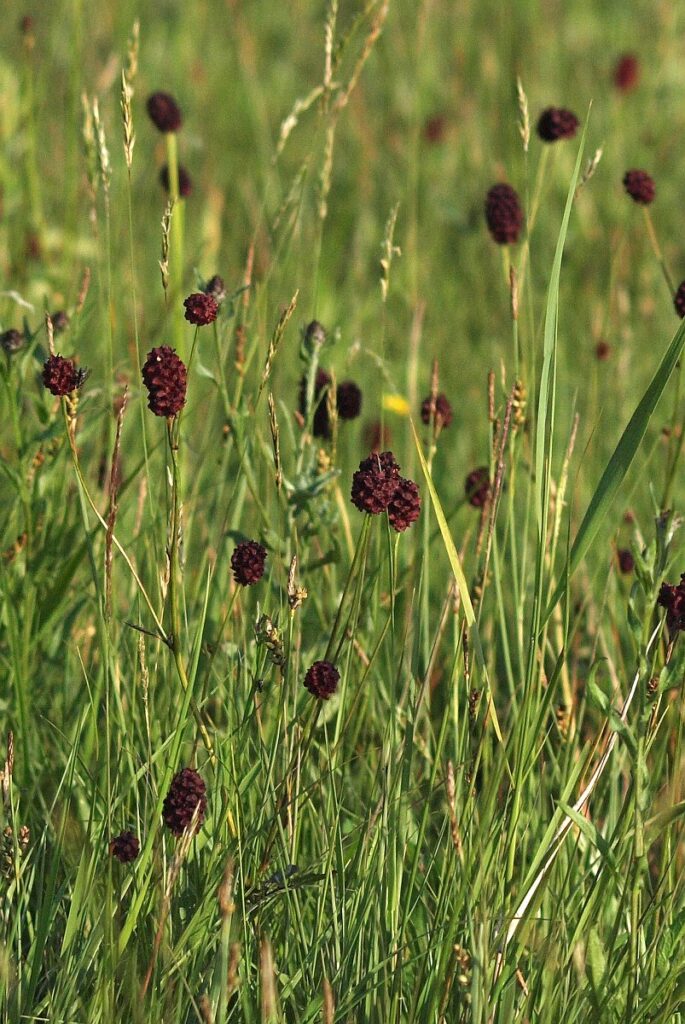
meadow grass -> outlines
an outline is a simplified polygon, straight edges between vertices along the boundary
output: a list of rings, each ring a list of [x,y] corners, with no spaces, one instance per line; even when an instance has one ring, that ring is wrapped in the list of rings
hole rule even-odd
[[[683,839],[682,595],[675,586],[685,565],[681,549],[683,402],[680,358],[685,339],[672,299],[685,268],[680,212],[684,16],[675,4],[494,3],[393,0],[282,4],[121,0],[109,7],[62,0],[27,13],[10,1],[0,31],[1,328],[3,335],[0,529],[2,796],[0,971],[2,1021],[337,1022],[680,1021],[685,1010]],[[420,518],[398,533],[391,514],[366,515],[350,501],[353,473],[379,437],[421,492]],[[167,417],[152,414],[140,372],[151,350],[169,344],[188,367],[186,402]],[[487,189],[504,180],[518,191],[526,218],[516,245],[495,245],[482,215]],[[167,797],[180,768],[199,772],[208,802],[174,829]],[[218,273],[226,286],[215,323],[193,327],[182,302]],[[535,131],[541,109],[568,106],[582,122],[575,136],[546,146]],[[58,352],[89,375],[61,398],[43,387],[43,364]],[[146,99],[159,89],[174,95],[183,113],[178,133],[160,133],[146,114]],[[231,559],[245,540],[265,548],[265,575],[237,583]],[[620,184],[627,168],[644,168],[656,177],[656,201],[641,210]],[[302,684],[321,660],[338,670],[336,693],[320,700]],[[614,87],[614,62],[627,50],[639,55],[641,78],[630,92]],[[351,378],[362,390],[362,416],[347,422],[337,398]],[[444,392],[453,416],[443,428],[420,412]],[[487,486],[479,499],[464,481],[481,466]],[[184,168],[193,182],[190,196],[179,198]],[[329,388],[317,412],[317,372]]]

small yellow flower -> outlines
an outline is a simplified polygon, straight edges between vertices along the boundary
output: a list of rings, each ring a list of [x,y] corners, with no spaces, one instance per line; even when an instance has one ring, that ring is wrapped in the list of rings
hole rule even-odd
[[[397,394],[384,394],[382,402],[382,406],[384,410],[403,416],[408,416],[410,412],[410,407],[408,402],[404,396]]]

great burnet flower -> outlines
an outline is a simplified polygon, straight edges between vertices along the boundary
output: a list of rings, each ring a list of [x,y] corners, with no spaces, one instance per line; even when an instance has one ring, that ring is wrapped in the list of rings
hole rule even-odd
[[[570,111],[564,108],[550,107],[542,111],[537,126],[537,132],[542,141],[550,143],[574,137],[578,129],[580,123],[577,117]]]
[[[223,278],[219,275],[213,275],[205,284],[202,290],[204,293],[213,297],[217,304],[220,305],[226,297],[226,287]]]
[[[470,505],[476,508],[482,508],[488,501],[490,494],[490,483],[488,466],[481,466],[471,471],[467,476],[465,482],[465,495]]]
[[[321,700],[327,700],[335,693],[340,677],[338,670],[333,664],[324,660],[313,662],[306,674],[304,680],[304,685],[312,695]]]
[[[192,178],[187,170],[184,166],[179,164],[178,167],[178,185],[180,198],[186,198],[191,195],[193,188]],[[168,165],[164,164],[160,171],[159,179],[162,186],[168,194],[171,190],[171,180]]]
[[[312,421],[312,432],[315,437],[330,438],[330,420],[327,401],[327,391],[333,380],[328,372],[319,367],[316,372],[314,390],[313,405],[314,409]],[[303,376],[300,381],[299,392],[299,410],[302,416],[306,414],[307,385],[307,379]]]
[[[429,425],[433,418],[437,428],[442,429],[450,426],[453,418],[453,414],[451,405],[444,393],[439,393],[435,398],[434,407],[431,394],[423,400],[421,407],[421,419],[424,424]]]
[[[634,559],[633,555],[629,549],[617,549],[617,559],[620,571],[624,574],[627,575],[633,572],[634,566]]]
[[[685,316],[685,280],[679,284],[673,299],[675,309],[679,317],[684,318]]]
[[[246,541],[238,544],[234,550],[231,559],[231,565],[235,582],[244,586],[256,584],[263,577],[265,561],[267,554],[266,549],[256,541]]]
[[[17,352],[23,347],[25,339],[23,332],[13,328],[5,331],[0,334],[0,346],[8,356],[12,355]]]
[[[44,386],[55,396],[64,396],[68,395],[80,387],[84,382],[86,375],[85,371],[78,369],[73,360],[65,358],[60,355],[50,355],[44,364],[42,374]]]
[[[190,826],[196,814],[196,823],[195,832],[199,831],[205,817],[207,804],[205,783],[199,773],[194,769],[186,767],[174,775],[168,792],[163,804],[162,815],[164,823],[177,838]]]
[[[109,844],[109,849],[110,855],[114,857],[122,863],[129,863],[136,859],[140,850],[140,844],[136,835],[130,831],[124,831],[112,839]]]
[[[182,120],[181,111],[173,96],[163,91],[157,91],[149,96],[146,105],[148,114],[154,125],[163,133],[177,132],[181,126]]]
[[[358,470],[353,474],[351,493],[351,501],[360,511],[378,515],[387,509],[400,481],[399,466],[391,452],[381,453],[373,453],[360,462]]]
[[[681,574],[680,583],[672,585],[665,582],[661,585],[657,603],[666,610],[666,619],[669,630],[673,635],[685,628],[685,574]]]
[[[625,54],[620,56],[614,68],[613,77],[614,84],[619,91],[626,93],[635,88],[639,82],[640,74],[640,65],[637,56],[633,54]]]
[[[168,418],[176,415],[183,407],[185,403],[187,384],[187,372],[186,367],[173,348],[164,345],[152,349],[148,354],[147,360],[142,369],[142,376],[149,395],[148,406],[155,415]]]
[[[216,300],[212,295],[201,292],[190,294],[185,300],[183,304],[185,308],[184,316],[187,321],[197,326],[205,326],[215,321],[218,313],[218,304]]]
[[[491,187],[487,194],[485,204],[485,215],[488,228],[493,239],[499,244],[512,244],[517,242],[523,223],[523,212],[518,195],[513,187],[505,183],[500,183]]]
[[[352,420],[356,418],[360,415],[362,404],[362,391],[354,381],[348,380],[338,385],[336,395],[336,406],[339,417],[344,420]]]
[[[656,194],[654,179],[645,170],[633,169],[627,171],[623,178],[623,183],[626,193],[637,203],[643,205],[649,205],[654,199]]]
[[[388,515],[391,526],[397,532],[405,532],[419,517],[421,506],[419,489],[415,482],[410,479],[400,477],[398,484],[388,506]]]

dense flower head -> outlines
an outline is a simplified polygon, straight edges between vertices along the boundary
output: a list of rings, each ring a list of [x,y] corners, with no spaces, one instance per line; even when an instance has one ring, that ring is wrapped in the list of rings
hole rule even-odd
[[[205,783],[197,771],[187,766],[175,774],[163,803],[162,814],[164,823],[177,838],[190,826],[196,814],[196,823],[195,832],[199,831],[205,817],[207,804]]]
[[[178,180],[179,196],[183,198],[190,196],[193,190],[193,185],[191,177],[185,166],[178,164]],[[160,183],[166,192],[170,194],[171,188],[171,180],[168,165],[164,164],[160,171],[159,179]]]
[[[451,405],[444,393],[440,393],[435,396],[434,407],[433,404],[432,395],[427,396],[423,401],[421,407],[421,419],[424,424],[429,425],[433,419],[437,428],[442,429],[450,426],[453,418],[453,414]]]
[[[665,608],[667,613],[666,618],[667,624],[671,633],[675,634],[679,631],[685,629],[685,574],[681,574],[680,584],[672,585],[665,582],[661,586],[657,602],[661,607]]]
[[[640,66],[638,57],[634,54],[628,54],[620,55],[614,68],[613,78],[614,84],[618,90],[625,93],[634,89],[639,82],[640,74]]]
[[[44,386],[55,396],[64,396],[68,395],[80,387],[85,379],[85,372],[77,368],[73,360],[65,358],[58,355],[50,355],[44,364],[42,374]]]
[[[192,324],[199,326],[204,326],[213,323],[216,319],[218,312],[218,304],[216,300],[212,295],[201,292],[190,294],[184,301],[183,304],[185,308],[185,319]]]
[[[616,554],[619,567],[621,573],[627,575],[633,572],[634,568],[634,557],[629,549],[618,549]]]
[[[110,855],[114,857],[122,863],[129,863],[136,859],[140,850],[140,844],[136,835],[130,831],[124,831],[112,839],[109,844],[109,849]]]
[[[336,400],[337,411],[340,418],[344,420],[352,420],[356,418],[360,415],[362,404],[362,393],[360,388],[353,380],[344,381],[337,387]]]
[[[50,319],[54,333],[61,333],[68,328],[70,321],[68,314],[63,310],[58,310],[50,314]]]
[[[324,343],[326,339],[326,331],[323,325],[318,320],[312,320],[307,326],[304,331],[304,337],[308,346],[313,347],[321,347]]]
[[[12,355],[21,349],[24,343],[25,339],[23,332],[13,328],[5,331],[0,334],[0,346],[8,356]]]
[[[623,178],[623,183],[626,193],[637,203],[643,205],[648,205],[654,200],[656,192],[654,180],[647,172],[637,169],[631,169],[626,172]]]
[[[674,296],[674,307],[679,317],[685,317],[685,281],[682,281],[678,287]]]
[[[598,361],[605,361],[611,356],[611,347],[607,341],[602,339],[603,340],[598,341],[595,350],[595,355]]]
[[[512,244],[517,242],[523,223],[523,212],[518,195],[514,188],[506,183],[498,183],[491,187],[487,194],[485,202],[485,214],[487,225],[493,240],[499,244]]]
[[[173,96],[163,91],[157,91],[148,97],[146,105],[148,114],[154,125],[162,132],[166,133],[179,131],[182,121],[181,111]]]
[[[544,141],[550,143],[560,140],[571,138],[575,136],[580,123],[578,119],[571,111],[562,108],[550,107],[542,112],[538,121],[537,128],[538,136]]]
[[[380,514],[388,508],[399,483],[399,465],[390,451],[379,453],[373,453],[359,463],[359,468],[353,475],[351,494],[352,503],[361,511],[373,514]]]
[[[327,391],[333,381],[330,374],[320,366],[316,371],[313,402],[314,409],[312,423],[312,430],[315,437],[330,438],[330,420],[327,399]],[[304,375],[300,380],[299,397],[299,410],[304,418],[306,412],[307,390],[307,379]]]
[[[321,700],[327,700],[335,693],[340,677],[338,670],[333,664],[324,660],[313,662],[306,674],[304,680],[304,685],[312,695]]]
[[[207,281],[202,289],[204,293],[213,297],[217,304],[220,305],[226,297],[226,287],[223,279],[220,275],[215,274]]]
[[[419,489],[415,482],[410,479],[400,477],[394,493],[388,506],[388,515],[391,527],[397,532],[405,532],[418,518],[420,513],[421,505]]]
[[[152,412],[156,415],[168,418],[176,415],[185,405],[187,382],[187,372],[186,367],[173,348],[164,345],[152,349],[148,354],[147,360],[142,369],[143,381],[148,390],[149,397],[148,404]]]
[[[246,541],[238,544],[234,550],[231,559],[231,565],[235,582],[243,586],[256,584],[262,577],[264,573],[264,567],[267,554],[266,549],[256,541]]]
[[[467,476],[465,482],[465,494],[469,504],[475,508],[481,508],[488,502],[490,495],[490,486],[489,469],[485,466],[481,466],[471,471]]]

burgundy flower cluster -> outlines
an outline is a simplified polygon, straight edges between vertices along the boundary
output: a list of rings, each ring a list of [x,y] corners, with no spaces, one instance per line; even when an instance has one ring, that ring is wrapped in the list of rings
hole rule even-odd
[[[670,633],[674,635],[685,628],[685,572],[677,585],[672,585],[665,582],[661,585],[657,603],[666,610],[666,620]]]
[[[43,366],[42,377],[44,385],[54,396],[66,396],[80,388],[86,377],[86,372],[77,368],[74,361],[56,354],[49,356]]]
[[[332,383],[332,379],[329,373],[323,368],[318,368],[315,379],[314,396],[314,413],[312,421],[312,429],[314,436],[328,439],[331,435],[331,429],[327,398],[327,392]],[[362,404],[362,392],[358,385],[352,380],[346,380],[337,386],[336,393],[336,406],[338,417],[343,420],[353,420],[360,415]],[[299,413],[304,417],[306,413],[307,383],[306,377],[301,377],[299,391]]]
[[[155,415],[168,418],[177,415],[185,405],[187,384],[187,369],[172,347],[162,345],[151,350],[142,369],[143,382],[148,390],[148,406]]]
[[[654,200],[656,192],[654,179],[645,170],[633,169],[626,172],[623,179],[623,183],[626,193],[637,203],[643,205],[649,205]]]
[[[537,133],[542,141],[549,143],[572,138],[576,135],[580,123],[575,114],[565,108],[549,107],[542,112],[537,123]]]
[[[175,774],[163,804],[162,813],[163,820],[174,836],[179,837],[190,825],[196,815],[196,822],[195,831],[198,832],[204,820],[207,808],[206,789],[204,781],[198,772],[194,768],[186,767]]]
[[[413,480],[401,477],[399,465],[390,451],[379,453],[372,453],[359,464],[359,468],[353,475],[351,494],[352,503],[361,511],[374,515],[387,511],[391,525],[396,532],[403,532],[418,519],[421,506],[419,489]]]
[[[435,396],[434,403],[432,395],[427,396],[423,401],[421,407],[421,418],[423,423],[427,425],[433,422],[437,432],[452,425],[453,413],[451,404],[444,393],[440,393]]]
[[[518,240],[524,219],[523,210],[517,193],[513,187],[506,183],[498,183],[491,187],[486,195],[485,208],[485,214],[487,226],[494,241],[500,245],[515,244]]]
[[[313,696],[320,700],[327,700],[335,693],[340,677],[338,670],[333,664],[324,660],[314,662],[307,672],[304,679],[304,686]]]
[[[235,582],[243,586],[247,586],[255,584],[262,578],[267,554],[266,549],[256,541],[246,541],[237,545],[233,552],[231,559],[231,565]]]

